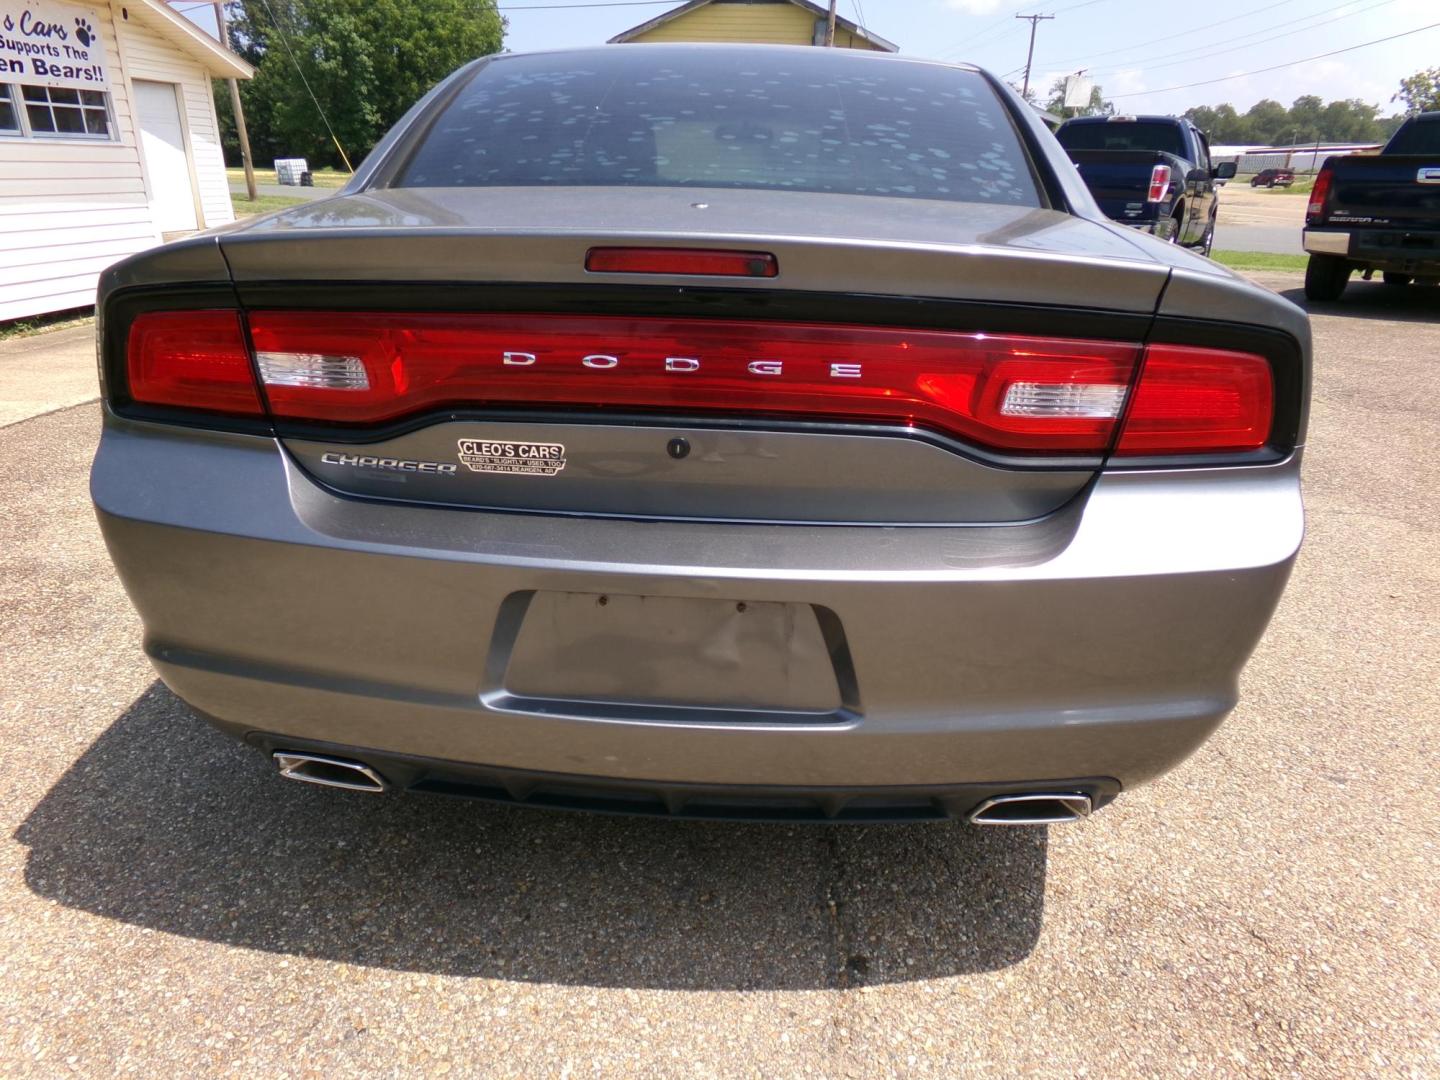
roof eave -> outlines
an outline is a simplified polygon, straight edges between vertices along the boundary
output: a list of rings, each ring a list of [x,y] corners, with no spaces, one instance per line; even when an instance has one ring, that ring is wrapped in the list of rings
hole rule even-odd
[[[211,76],[251,80],[255,72],[251,65],[188,19],[176,12],[160,0],[130,0],[132,9],[142,14],[142,20],[148,23],[164,37],[202,65]]]
[[[687,0],[687,2],[608,39],[607,44],[624,43],[712,2],[712,0]],[[887,52],[898,53],[899,46],[837,14],[836,19],[837,26]],[[793,5],[804,8],[817,16],[826,16],[828,12],[808,0],[787,0]]]

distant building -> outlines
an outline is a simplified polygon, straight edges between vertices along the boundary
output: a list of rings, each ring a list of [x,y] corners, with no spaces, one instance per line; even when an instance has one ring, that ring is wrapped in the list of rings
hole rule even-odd
[[[1238,173],[1253,174],[1268,168],[1286,168],[1299,172],[1316,172],[1328,157],[1379,152],[1380,144],[1358,144],[1310,143],[1288,146],[1242,145],[1215,145],[1211,147],[1212,162],[1236,161]]]
[[[159,0],[90,0],[82,5],[55,0],[0,0],[0,321],[91,304],[100,272],[109,264],[168,238],[234,220],[211,87],[212,77],[251,78],[251,66]]]
[[[809,0],[691,0],[609,39],[611,43],[684,42],[732,42],[799,45],[823,45],[828,10]],[[836,47],[894,53],[898,46],[851,21],[837,15],[834,42]]]

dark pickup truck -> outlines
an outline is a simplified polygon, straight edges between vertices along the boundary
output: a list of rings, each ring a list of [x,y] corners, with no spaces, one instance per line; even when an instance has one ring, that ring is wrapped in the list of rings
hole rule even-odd
[[[1368,281],[1378,270],[1388,285],[1440,284],[1440,111],[1413,116],[1400,127],[1380,154],[1328,158],[1317,176],[1308,206],[1302,246],[1310,255],[1305,278],[1305,293],[1311,300],[1330,301],[1340,298],[1353,271],[1360,270]]]
[[[1158,116],[1080,117],[1064,122],[1055,133],[1105,214],[1115,220],[1208,255],[1213,244],[1218,199],[1216,181],[1234,177],[1236,165],[1231,161],[1212,168],[1207,137],[1185,118]]]

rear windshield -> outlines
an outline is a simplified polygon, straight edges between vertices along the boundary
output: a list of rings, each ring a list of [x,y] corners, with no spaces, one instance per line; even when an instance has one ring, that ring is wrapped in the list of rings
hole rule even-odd
[[[906,61],[841,56],[829,50],[778,50],[766,57],[753,50],[675,50],[643,45],[618,45],[594,52],[504,57],[486,64],[440,114],[394,184],[403,187],[575,186],[595,187],[636,186],[775,189],[1037,206],[1041,201],[1018,136],[994,91],[974,72]]]
[[[1413,155],[1440,154],[1440,121],[1426,121],[1412,120],[1399,129],[1385,148],[1384,153],[1398,155]]]
[[[1174,124],[1138,121],[1109,121],[1102,123],[1070,124],[1062,126],[1056,135],[1065,150],[1159,151],[1183,158],[1185,154],[1180,132]]]

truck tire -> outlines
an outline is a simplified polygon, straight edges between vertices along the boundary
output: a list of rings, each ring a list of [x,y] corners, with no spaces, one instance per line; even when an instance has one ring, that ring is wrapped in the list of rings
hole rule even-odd
[[[1308,300],[1325,302],[1339,300],[1346,287],[1353,268],[1347,259],[1334,255],[1312,254],[1309,259],[1305,275],[1304,291]]]
[[[1393,286],[1403,286],[1411,284],[1413,279],[1412,275],[1395,272],[1384,272],[1382,276],[1385,284]]]

